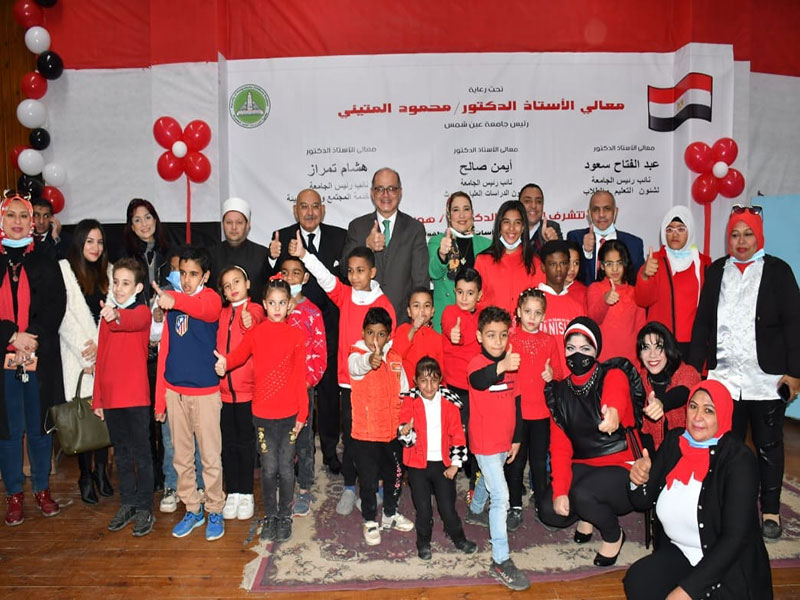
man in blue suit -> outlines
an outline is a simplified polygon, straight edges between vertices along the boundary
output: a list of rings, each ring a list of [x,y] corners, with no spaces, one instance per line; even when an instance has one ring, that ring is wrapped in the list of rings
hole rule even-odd
[[[579,277],[587,286],[596,280],[597,272],[597,255],[599,250],[606,241],[614,239],[618,240],[625,244],[630,254],[636,274],[644,263],[643,244],[642,239],[632,234],[615,229],[615,224],[618,212],[614,197],[610,192],[601,190],[594,193],[591,197],[589,205],[589,216],[592,227],[573,230],[567,234],[567,239],[576,242],[582,247],[581,266]]]

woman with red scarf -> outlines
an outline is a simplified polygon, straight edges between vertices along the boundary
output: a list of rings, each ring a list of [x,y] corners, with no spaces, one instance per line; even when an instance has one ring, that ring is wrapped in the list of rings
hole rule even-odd
[[[656,552],[633,564],[624,578],[625,592],[629,600],[647,599],[688,600],[702,597],[767,600],[773,598],[769,560],[758,526],[758,471],[755,455],[731,433],[734,407],[730,394],[722,383],[710,380],[699,383],[692,388],[686,414],[686,430],[671,431],[652,461],[648,454],[635,462],[629,475],[633,486],[629,493],[632,504],[641,511],[654,506],[662,528],[656,540]]]
[[[14,192],[6,192],[0,204],[0,339],[6,342],[4,361],[4,385],[0,386],[0,470],[6,491],[8,507],[4,524],[12,526],[23,522],[22,437],[27,433],[32,485],[37,506],[46,518],[58,514],[60,506],[52,500],[49,489],[50,460],[53,438],[43,430],[44,416],[51,405],[64,401],[64,396],[58,330],[65,311],[66,299],[65,288],[57,262],[44,251],[34,247],[32,209],[29,199]]]

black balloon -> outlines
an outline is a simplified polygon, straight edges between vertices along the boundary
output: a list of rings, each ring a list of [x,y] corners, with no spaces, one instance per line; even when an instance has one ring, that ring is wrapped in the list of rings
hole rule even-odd
[[[50,136],[48,131],[43,128],[36,128],[31,131],[29,135],[29,142],[31,147],[36,150],[44,150],[50,145]]]
[[[35,0],[36,3],[43,7],[49,8],[50,7],[54,6],[57,2],[57,0]]]
[[[63,62],[60,56],[56,53],[52,51],[47,51],[40,54],[37,59],[37,69],[42,76],[49,80],[54,80],[61,76],[63,69]]]
[[[18,180],[17,188],[21,193],[30,194],[32,198],[41,197],[44,187],[43,182],[39,176],[34,177],[23,174]]]

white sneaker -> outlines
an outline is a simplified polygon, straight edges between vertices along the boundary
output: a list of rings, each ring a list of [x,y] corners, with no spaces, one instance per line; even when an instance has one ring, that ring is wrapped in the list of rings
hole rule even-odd
[[[366,543],[371,546],[377,545],[381,543],[381,539],[380,528],[377,522],[373,521],[366,521],[363,526],[363,532]]]
[[[414,527],[414,523],[402,515],[398,511],[394,515],[388,516],[383,512],[381,526],[385,530],[395,529],[404,532],[411,531]]]
[[[160,512],[165,513],[171,513],[176,511],[178,503],[177,495],[175,490],[171,488],[168,488],[164,490],[163,496],[160,502],[159,507]]]
[[[222,512],[223,514],[223,518],[227,520],[233,519],[237,517],[237,514],[241,495],[237,493],[228,493],[225,504]]]
[[[239,503],[236,518],[239,520],[248,520],[252,518],[254,514],[254,498],[253,494],[239,494]]]

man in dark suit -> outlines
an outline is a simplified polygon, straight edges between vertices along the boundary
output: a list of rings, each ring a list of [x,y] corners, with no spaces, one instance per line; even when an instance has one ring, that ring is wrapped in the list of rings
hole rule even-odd
[[[71,236],[62,230],[61,222],[54,216],[52,206],[48,200],[37,196],[31,201],[34,213],[34,235],[35,245],[43,247],[56,259],[65,259],[71,242]]]
[[[614,239],[623,242],[628,249],[636,274],[644,263],[643,244],[642,239],[632,234],[618,230],[614,226],[618,212],[613,195],[607,191],[601,190],[594,193],[591,197],[589,205],[589,217],[592,227],[573,230],[567,234],[567,239],[575,242],[582,247],[580,278],[587,286],[596,280],[598,267],[597,262],[597,255],[599,250],[606,241]]]
[[[529,227],[529,241],[538,255],[542,247],[547,241],[563,239],[559,224],[555,221],[543,219],[544,214],[543,207],[544,200],[543,196],[543,192],[540,186],[534,183],[527,183],[519,192],[518,199],[525,207],[527,215]]]
[[[339,263],[345,240],[345,230],[339,227],[323,224],[325,208],[320,196],[315,190],[305,189],[298,193],[293,210],[297,223],[274,232],[269,248],[269,264],[272,275],[278,272],[282,262],[288,255],[289,242],[295,238],[299,229],[304,247],[310,252],[316,255],[330,272],[340,277]],[[314,277],[309,274],[309,281],[303,288],[303,295],[316,305],[321,311],[325,327],[327,350],[327,367],[322,379],[316,386],[318,413],[317,427],[324,463],[335,475],[341,471],[341,464],[336,452],[340,430],[339,391],[337,379],[337,358],[339,310],[320,287]]]
[[[389,168],[381,168],[372,177],[371,198],[376,210],[352,220],[348,227],[343,258],[356,246],[367,246],[374,252],[377,271],[376,280],[393,305],[399,324],[409,321],[406,306],[411,290],[419,286],[429,286],[428,263],[429,259],[424,226],[414,218],[397,210],[403,195],[399,173]]]

